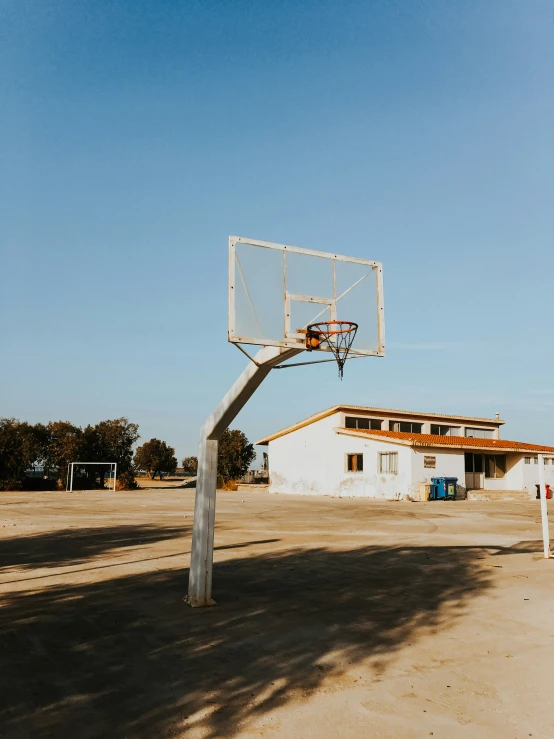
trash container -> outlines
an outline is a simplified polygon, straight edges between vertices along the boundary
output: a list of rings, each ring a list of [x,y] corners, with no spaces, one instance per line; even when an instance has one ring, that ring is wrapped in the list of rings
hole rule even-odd
[[[420,483],[419,500],[422,501],[427,501],[430,499],[431,491],[431,485],[426,483],[422,483],[421,485]]]
[[[456,496],[457,486],[457,478],[445,477],[431,478],[431,491],[430,500],[454,500]]]
[[[547,500],[552,498],[552,493],[549,484],[545,484],[545,488],[546,496]],[[540,485],[536,483],[536,491],[537,489],[536,499],[540,499],[541,498]]]

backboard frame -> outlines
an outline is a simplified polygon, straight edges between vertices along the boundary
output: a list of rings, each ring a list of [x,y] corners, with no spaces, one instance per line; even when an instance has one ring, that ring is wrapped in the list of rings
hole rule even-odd
[[[346,293],[336,297],[335,262],[348,262],[373,268],[375,275],[376,309],[377,315],[377,348],[373,350],[351,348],[350,357],[375,356],[385,356],[384,296],[383,291],[383,276],[382,263],[371,260],[308,249],[243,237],[229,236],[228,341],[237,345],[246,344],[293,349],[301,348],[305,339],[305,334],[296,332],[291,325],[291,302],[307,302],[323,305],[322,313],[328,309],[330,320],[337,320],[337,303]],[[283,340],[253,338],[236,334],[236,308],[235,299],[237,279],[241,279],[253,314],[256,315],[236,254],[237,243],[283,252],[283,327]],[[334,296],[332,299],[314,295],[305,295],[287,292],[286,275],[286,252],[332,260]],[[340,316],[341,320],[363,321],[363,316]],[[330,351],[322,346],[321,351]],[[347,292],[357,285],[352,285]]]

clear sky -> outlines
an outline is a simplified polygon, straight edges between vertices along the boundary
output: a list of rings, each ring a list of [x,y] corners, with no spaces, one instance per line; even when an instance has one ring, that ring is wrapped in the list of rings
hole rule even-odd
[[[63,419],[82,424],[125,415],[140,424],[142,440],[157,436],[175,446],[178,455],[195,454],[199,427],[243,368],[247,360],[227,340],[227,236],[233,234],[381,260],[384,264],[388,356],[348,363],[342,383],[333,364],[273,372],[234,423],[253,440],[320,409],[341,402],[506,418],[504,437],[554,444],[554,3],[550,0],[350,0],[195,0],[148,1],[0,0],[0,206],[1,310],[0,415],[35,421]]]

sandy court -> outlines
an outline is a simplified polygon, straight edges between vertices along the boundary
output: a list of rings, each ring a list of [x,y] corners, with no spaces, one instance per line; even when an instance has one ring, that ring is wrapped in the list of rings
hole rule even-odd
[[[194,491],[160,486],[132,493],[0,493],[1,660],[0,737],[122,737],[187,737],[196,738],[236,737],[408,739],[432,736],[447,739],[554,737],[554,561],[542,560],[539,502],[498,504],[470,502],[402,503],[219,492],[218,497],[213,608],[192,610],[181,601],[186,592]]]

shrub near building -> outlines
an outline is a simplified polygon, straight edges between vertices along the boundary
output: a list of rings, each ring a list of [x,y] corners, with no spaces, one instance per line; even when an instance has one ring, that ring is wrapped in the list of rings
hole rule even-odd
[[[227,429],[222,435],[219,441],[218,448],[218,469],[219,483],[222,487],[227,489],[236,490],[236,481],[240,479],[248,470],[255,457],[255,452],[254,447],[249,441],[244,433],[237,429],[233,430]]]

